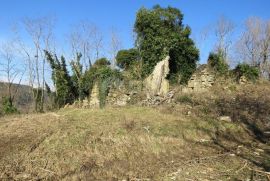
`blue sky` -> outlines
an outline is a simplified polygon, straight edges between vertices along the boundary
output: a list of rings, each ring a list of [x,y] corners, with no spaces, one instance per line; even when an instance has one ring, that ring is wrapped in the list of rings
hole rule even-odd
[[[10,27],[13,23],[21,20],[25,17],[55,16],[57,20],[55,30],[57,39],[60,43],[57,45],[60,46],[65,43],[65,37],[70,30],[71,26],[82,20],[88,20],[98,26],[105,35],[105,39],[111,27],[113,27],[118,30],[118,33],[122,41],[123,48],[129,48],[133,46],[132,30],[137,10],[143,6],[149,8],[156,4],[159,4],[164,7],[169,5],[180,9],[184,15],[184,23],[189,25],[192,29],[192,37],[196,38],[205,27],[211,27],[218,17],[222,15],[233,21],[237,26],[241,27],[245,19],[251,16],[257,16],[266,19],[270,19],[270,0],[166,0],[106,0],[35,0],[1,0],[0,11],[0,39],[6,39],[10,36]],[[213,47],[213,42],[210,40],[205,40],[205,42],[200,42],[199,46],[201,53],[201,62],[204,62],[209,52]]]

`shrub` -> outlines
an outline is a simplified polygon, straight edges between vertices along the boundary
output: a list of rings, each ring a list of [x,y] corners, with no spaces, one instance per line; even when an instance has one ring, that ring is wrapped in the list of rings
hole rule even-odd
[[[11,98],[7,97],[3,97],[2,102],[3,100],[2,105],[3,113],[6,114],[11,114],[18,113],[18,111],[16,107],[12,104],[12,102]]]
[[[97,60],[96,60],[93,66],[98,67],[106,66],[110,65],[110,62],[105,58],[101,58]]]
[[[225,60],[223,55],[220,52],[216,53],[211,52],[209,55],[208,60],[208,65],[213,69],[220,75],[224,75],[228,73],[229,67]]]
[[[122,69],[123,69],[127,70],[131,68],[133,64],[138,63],[139,57],[139,53],[137,49],[131,48],[133,49],[125,50],[121,50],[117,53],[116,60],[117,66],[118,66]]]
[[[248,80],[253,81],[254,81],[259,78],[259,69],[257,67],[251,66],[245,63],[241,63],[243,64],[238,64],[234,70],[235,71],[233,71],[236,76],[237,79],[239,80],[241,76],[245,76]]]
[[[182,103],[186,103],[193,104],[193,101],[191,97],[187,95],[183,95],[176,98],[176,100],[177,102]]]

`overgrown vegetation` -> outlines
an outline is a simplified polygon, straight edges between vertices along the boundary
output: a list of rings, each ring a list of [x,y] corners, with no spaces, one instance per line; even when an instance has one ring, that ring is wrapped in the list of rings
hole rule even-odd
[[[233,70],[235,77],[236,75],[237,80],[239,80],[241,76],[245,76],[248,80],[253,81],[257,80],[259,77],[260,73],[258,68],[247,64],[245,63],[241,63],[243,64],[238,64],[234,70]]]
[[[136,44],[140,54],[142,63],[142,76],[145,77],[152,72],[153,69],[157,62],[161,61],[165,56],[170,55],[170,74],[169,79],[176,83],[186,83],[191,75],[196,69],[196,64],[199,58],[199,52],[197,48],[196,48],[192,39],[190,39],[191,30],[189,26],[184,26],[182,22],[183,18],[183,15],[180,10],[170,7],[166,8],[162,8],[157,5],[153,9],[149,9],[141,8],[137,13],[134,29],[137,35],[136,40]]]
[[[211,52],[209,55],[208,60],[208,64],[219,76],[223,76],[227,75],[227,74],[229,70],[229,66],[226,61],[223,54],[221,53],[223,52],[218,51],[217,53]]]
[[[19,112],[15,106],[13,105],[13,101],[8,97],[3,97],[2,100],[2,108],[3,114],[10,114],[19,113]]]
[[[117,80],[121,78],[119,70],[114,70],[110,68],[110,62],[105,58],[101,58],[97,60],[91,67],[83,72],[82,67],[80,60],[82,55],[79,53],[77,53],[76,60],[71,61],[71,65],[73,74],[71,77],[66,67],[66,62],[64,57],[62,55],[60,62],[57,56],[53,56],[49,51],[45,51],[47,59],[51,65],[52,71],[52,78],[56,91],[54,92],[51,91],[47,85],[47,90],[53,98],[55,105],[60,108],[67,104],[71,104],[78,100],[80,104],[84,98],[89,97],[94,84],[96,83],[98,84],[99,92],[100,107],[103,108],[106,103],[106,99],[110,86],[116,82]]]
[[[109,88],[119,81],[121,79],[121,75],[119,71],[115,70],[110,69],[112,68],[106,67],[102,67],[104,68],[99,69],[97,73],[97,78],[99,93],[100,108],[104,108],[106,104],[106,98],[109,92]]]
[[[180,95],[182,96],[179,96],[176,98],[176,102],[182,103],[193,104],[193,102],[192,98],[188,95]]]
[[[67,103],[72,104],[77,97],[76,93],[78,92],[75,88],[75,87],[72,81],[71,77],[68,72],[65,58],[61,55],[60,61],[56,55],[53,56],[50,52],[46,51],[45,50],[46,57],[48,61],[50,64],[52,71],[52,78],[56,91],[52,94],[54,94],[54,105],[55,103],[56,108],[60,108],[67,104]]]
[[[139,55],[139,53],[137,49],[131,48],[133,49],[126,50],[122,50],[118,51],[116,58],[117,66],[121,68],[122,69],[127,70],[132,69],[132,67],[133,65],[138,63],[140,58]]]

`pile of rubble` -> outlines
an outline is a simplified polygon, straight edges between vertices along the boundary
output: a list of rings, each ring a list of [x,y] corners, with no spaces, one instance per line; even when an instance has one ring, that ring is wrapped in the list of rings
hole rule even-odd
[[[141,102],[141,105],[144,106],[155,106],[163,104],[169,104],[173,102],[174,94],[175,96],[175,91],[170,91],[164,96],[160,96],[158,95],[149,97]]]

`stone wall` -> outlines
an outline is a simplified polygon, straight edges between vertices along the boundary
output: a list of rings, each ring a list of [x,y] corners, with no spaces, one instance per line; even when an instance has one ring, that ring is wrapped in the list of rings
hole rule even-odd
[[[139,85],[136,85],[140,83],[136,81],[131,81],[127,83],[122,82],[118,85],[114,85],[110,86],[108,96],[107,94],[106,101],[106,105],[109,106],[124,106],[128,104],[132,98],[136,97],[139,91]],[[98,85],[99,84],[95,83],[91,92],[89,99],[89,104],[88,102],[90,108],[98,108],[99,106],[99,92]],[[131,86],[132,88],[132,89],[130,88]]]
[[[99,102],[100,104],[99,97],[99,92],[98,85],[99,84],[95,83],[91,91],[89,101],[89,106],[92,107],[99,107]]]
[[[128,103],[135,104],[144,100],[148,103],[152,104],[153,102],[156,103],[168,102],[172,99],[173,95],[169,90],[169,82],[166,78],[169,72],[169,61],[170,57],[168,55],[165,59],[157,63],[152,73],[143,81],[143,86],[141,81],[126,80],[122,80],[121,82],[116,85],[110,85],[109,92],[106,98],[106,105],[111,106],[124,106],[128,104]],[[84,105],[83,107],[88,107],[92,108],[95,107],[99,107],[99,90],[98,85],[96,82],[93,87],[89,98],[88,105]]]
[[[183,90],[183,92],[202,92],[208,90],[214,84],[215,80],[215,74],[209,69],[207,65],[201,65],[191,77],[189,81],[188,80],[188,85]]]
[[[148,94],[148,97],[157,96],[165,96],[169,91],[169,82],[166,78],[169,73],[169,61],[170,57],[168,55],[165,59],[159,62],[158,62],[153,71],[146,79],[144,83],[145,85],[146,90]]]

